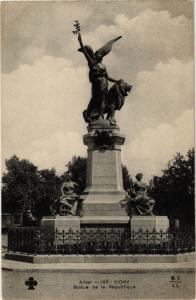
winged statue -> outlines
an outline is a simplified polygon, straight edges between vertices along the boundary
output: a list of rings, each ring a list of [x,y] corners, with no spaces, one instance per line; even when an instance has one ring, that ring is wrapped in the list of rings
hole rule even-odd
[[[115,124],[116,122],[114,118],[115,110],[120,110],[124,103],[125,96],[127,96],[131,90],[132,86],[123,81],[122,79],[118,80],[111,78],[108,74],[106,67],[102,62],[103,58],[111,52],[113,44],[117,41],[123,37],[121,36],[112,39],[99,49],[94,52],[91,46],[87,45],[83,45],[82,37],[80,30],[80,23],[77,21],[74,22],[75,29],[73,33],[78,35],[78,40],[80,45],[79,52],[83,53],[88,63],[89,71],[89,80],[92,86],[91,94],[91,98],[87,108],[83,113],[84,118],[86,122],[90,123],[96,120],[104,119],[104,114],[108,113],[107,114],[107,119],[109,119],[111,124]],[[115,83],[108,92],[108,81]]]

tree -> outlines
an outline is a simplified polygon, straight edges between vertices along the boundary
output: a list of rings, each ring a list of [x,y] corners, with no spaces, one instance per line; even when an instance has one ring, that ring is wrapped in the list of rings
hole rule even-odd
[[[40,195],[39,201],[36,201],[36,205],[35,208],[37,216],[41,218],[41,217],[45,215],[46,216],[51,214],[51,207],[53,207],[55,199],[60,195],[60,178],[56,175],[56,171],[53,167],[51,170],[47,169],[41,170],[38,172],[39,176],[39,190],[41,197]]]
[[[11,213],[16,212],[23,210],[28,207],[34,208],[35,201],[39,201],[40,196],[39,185],[39,177],[37,167],[27,160],[20,160],[15,154],[11,158],[5,161],[7,172],[3,174],[2,183],[3,183],[2,194],[2,203],[3,203],[2,207]]]
[[[3,212],[7,212],[14,213],[18,212],[22,213],[25,209],[30,208],[35,215],[40,218],[44,215],[50,215],[51,213],[50,207],[51,207],[55,199],[59,195],[60,187],[60,180],[56,173],[55,169],[47,170],[49,169],[40,170],[32,163],[29,161],[24,159],[20,160],[15,154],[10,159],[6,160],[6,164],[7,172],[3,174],[2,183],[3,181],[2,194],[2,204]]]
[[[152,186],[152,192],[156,200],[156,207],[158,212],[162,214],[167,214],[172,219],[178,218],[184,224],[194,224],[194,149],[192,149],[187,152],[186,156],[184,156],[179,153],[177,153],[173,160],[169,161],[167,168],[163,172],[163,176],[154,178]]]
[[[72,173],[73,177],[73,181],[74,181],[78,184],[80,193],[85,189],[86,185],[86,175],[87,163],[87,159],[79,156],[78,157],[74,156],[73,155],[72,161],[68,162],[67,166],[69,171]]]
[[[131,187],[133,183],[128,170],[126,166],[124,165],[122,165],[122,170],[123,182],[123,186],[125,190],[130,189],[130,187]]]

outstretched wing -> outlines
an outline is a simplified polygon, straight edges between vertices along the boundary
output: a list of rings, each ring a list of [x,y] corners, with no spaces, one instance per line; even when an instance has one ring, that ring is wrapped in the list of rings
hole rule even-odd
[[[121,36],[119,36],[115,38],[106,43],[105,45],[96,51],[96,52],[100,52],[103,56],[107,55],[112,49],[113,43],[120,39],[121,38],[123,37]]]
[[[92,60],[94,60],[95,54],[91,46],[87,45],[84,46],[85,50]],[[78,50],[79,52],[83,52],[82,48],[79,48]]]

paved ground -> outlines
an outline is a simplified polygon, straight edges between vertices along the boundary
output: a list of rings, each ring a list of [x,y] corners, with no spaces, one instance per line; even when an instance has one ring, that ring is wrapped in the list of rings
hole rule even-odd
[[[194,299],[194,267],[192,262],[185,263],[157,264],[140,263],[134,264],[131,263],[113,264],[42,264],[42,265],[2,260],[2,266],[4,269],[2,273],[3,287],[3,298],[7,300],[22,299],[61,299],[65,300],[80,299],[103,299],[105,300],[112,299]],[[38,284],[33,291],[28,289],[24,282],[30,277],[34,277]]]

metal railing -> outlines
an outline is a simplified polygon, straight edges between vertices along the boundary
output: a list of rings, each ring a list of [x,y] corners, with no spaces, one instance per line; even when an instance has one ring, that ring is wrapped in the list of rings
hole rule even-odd
[[[123,231],[112,228],[108,230],[97,228],[91,230],[87,229],[81,229],[81,231],[71,231],[73,230],[59,232],[58,230],[52,232],[48,229],[42,230],[38,227],[21,227],[19,228],[10,228],[8,235],[8,252],[32,254],[59,254],[63,255],[68,254],[106,254],[120,254],[173,254],[191,252],[195,250],[194,229],[186,228],[179,230],[157,231],[156,230],[150,231],[143,231],[141,228],[138,232],[127,230]]]

